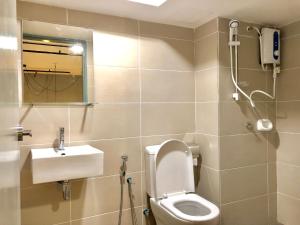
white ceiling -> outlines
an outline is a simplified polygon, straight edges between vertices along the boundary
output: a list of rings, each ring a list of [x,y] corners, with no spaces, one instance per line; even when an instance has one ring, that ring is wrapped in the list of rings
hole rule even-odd
[[[204,23],[217,16],[232,18],[236,18],[245,21],[266,24],[279,25],[285,25],[300,18],[300,0],[169,0],[160,7],[158,8],[139,4],[125,0],[24,0],[26,1],[49,5],[91,12],[100,13],[149,21],[182,26],[194,28]]]

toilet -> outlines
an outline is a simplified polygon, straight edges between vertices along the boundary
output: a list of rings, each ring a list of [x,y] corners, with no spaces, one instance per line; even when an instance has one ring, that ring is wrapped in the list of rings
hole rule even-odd
[[[156,221],[157,225],[217,225],[219,222],[219,210],[217,206],[205,199],[195,193],[193,169],[193,162],[192,153],[188,146],[183,142],[178,140],[168,140],[160,145],[148,146],[145,149],[145,161],[146,183],[146,189],[147,193],[150,197],[151,208]]]

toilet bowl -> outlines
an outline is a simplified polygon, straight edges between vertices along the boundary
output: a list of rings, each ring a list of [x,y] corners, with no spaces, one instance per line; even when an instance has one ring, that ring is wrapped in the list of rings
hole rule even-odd
[[[152,211],[156,221],[157,225],[217,225],[219,222],[219,210],[217,206],[195,193],[193,171],[192,154],[186,144],[177,140],[170,140],[158,145],[145,147],[146,181],[146,188],[147,192],[150,197],[150,203]]]
[[[213,204],[205,199],[196,194],[180,194],[168,198],[156,201],[155,198],[151,198],[150,201],[151,207],[157,223],[157,225],[217,225],[219,222],[219,211],[218,207]]]

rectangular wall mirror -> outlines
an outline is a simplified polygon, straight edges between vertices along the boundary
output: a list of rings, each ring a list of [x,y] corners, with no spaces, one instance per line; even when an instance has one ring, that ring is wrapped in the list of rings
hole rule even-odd
[[[21,43],[22,55],[22,65],[23,103],[37,104],[40,103],[79,103],[88,104],[93,102],[92,84],[93,80],[93,37],[92,30],[82,28],[32,21],[23,20],[22,25],[23,38]]]

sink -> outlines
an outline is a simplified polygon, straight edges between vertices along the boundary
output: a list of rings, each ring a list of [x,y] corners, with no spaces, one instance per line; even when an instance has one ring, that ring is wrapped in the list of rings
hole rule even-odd
[[[59,150],[52,148],[31,149],[32,164],[32,170],[33,184],[67,180],[82,178],[93,177],[103,175],[103,162],[104,152],[89,145],[83,145],[81,146],[65,147],[64,150]]]

